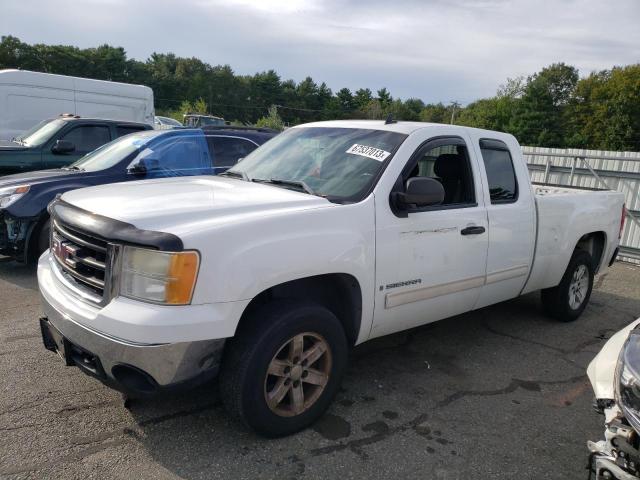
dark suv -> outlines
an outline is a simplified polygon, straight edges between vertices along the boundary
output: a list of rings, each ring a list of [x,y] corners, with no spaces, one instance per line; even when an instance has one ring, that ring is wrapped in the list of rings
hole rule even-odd
[[[62,115],[56,118],[43,121],[24,133],[9,141],[0,140],[0,175],[14,173],[63,167],[74,162],[84,155],[113,140],[127,134],[152,129],[150,125],[140,123],[112,120],[86,118],[70,115]]]
[[[126,181],[180,176],[213,175],[224,171],[278,133],[265,129],[212,127],[204,129],[186,129],[154,130],[135,133],[113,141],[99,148],[67,167],[5,176],[0,178],[0,254],[7,255],[24,262],[34,258],[48,248],[50,223],[47,207],[57,194],[80,188]]]

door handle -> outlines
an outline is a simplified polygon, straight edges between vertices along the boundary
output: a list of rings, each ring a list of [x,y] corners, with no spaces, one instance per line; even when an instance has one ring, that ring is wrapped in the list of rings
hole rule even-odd
[[[470,226],[461,230],[461,235],[476,235],[481,234],[485,232],[485,228],[481,226]]]

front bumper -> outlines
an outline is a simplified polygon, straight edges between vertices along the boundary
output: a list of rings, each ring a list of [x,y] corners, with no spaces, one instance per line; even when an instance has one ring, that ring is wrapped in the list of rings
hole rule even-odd
[[[41,321],[45,346],[59,352],[68,365],[75,365],[108,385],[123,391],[138,394],[149,394],[163,389],[198,383],[214,377],[218,371],[225,340],[220,339],[153,345],[132,343],[94,331],[77,323],[66,315],[58,311],[42,295],[42,303],[45,317]]]
[[[158,390],[197,383],[213,377],[217,374],[226,338],[233,335],[225,335],[226,326],[243,306],[244,302],[235,303],[165,307],[137,302],[122,298],[113,299],[108,305],[101,307],[82,300],[57,279],[49,255],[47,251],[39,260],[38,278],[44,315],[41,324],[45,346],[60,353],[69,365],[75,365],[112,387],[131,393],[153,393]]]

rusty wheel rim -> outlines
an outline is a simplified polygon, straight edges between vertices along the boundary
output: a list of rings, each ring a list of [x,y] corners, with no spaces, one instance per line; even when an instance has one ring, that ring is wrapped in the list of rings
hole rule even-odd
[[[321,335],[310,332],[305,332],[296,335],[285,342],[274,356],[268,366],[264,384],[264,393],[266,402],[270,410],[277,415],[287,417],[299,415],[305,412],[314,405],[325,389],[328,383],[332,364],[331,352],[328,343]]]

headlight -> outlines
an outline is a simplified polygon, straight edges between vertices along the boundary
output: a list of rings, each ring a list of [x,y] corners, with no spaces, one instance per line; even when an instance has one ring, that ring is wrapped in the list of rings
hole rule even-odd
[[[176,305],[190,304],[196,280],[199,266],[199,255],[196,251],[175,252],[177,253],[157,251],[149,249],[125,246],[123,251],[120,287],[120,294],[130,298],[161,304]]]
[[[5,208],[12,204],[26,194],[30,189],[30,185],[21,185],[23,186],[2,188],[0,190],[0,208]]]
[[[622,410],[627,420],[636,431],[640,431],[640,330],[632,330],[621,351],[616,369],[615,382],[615,393],[616,401]]]

